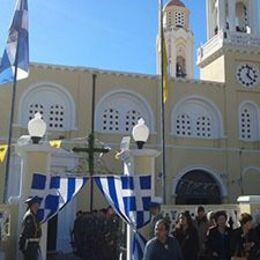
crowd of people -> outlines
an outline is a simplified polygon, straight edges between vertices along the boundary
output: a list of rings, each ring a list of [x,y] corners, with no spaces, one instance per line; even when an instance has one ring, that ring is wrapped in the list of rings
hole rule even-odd
[[[206,213],[203,206],[198,207],[196,216],[193,218],[188,210],[179,214],[173,230],[170,229],[172,223],[169,215],[163,216],[160,210],[160,205],[151,203],[150,210],[152,217],[150,224],[151,230],[150,235],[150,239],[145,246],[143,260],[260,260],[260,223],[256,223],[251,215],[247,213],[241,213],[239,220],[240,226],[237,228],[233,228],[234,222],[229,218],[224,210]],[[91,212],[85,212],[79,211],[76,217],[72,233],[74,250],[81,259],[94,260],[119,260],[120,248],[125,248],[126,234],[124,226],[122,222],[111,207],[99,210],[95,210]],[[36,196],[26,200],[27,210],[24,216],[22,224],[22,228],[19,240],[19,248],[23,254],[23,258],[27,260],[36,260],[40,258],[40,248],[39,244],[42,233],[40,223],[36,216],[40,205],[40,198]]]
[[[210,214],[206,214],[204,207],[200,206],[197,211],[197,215],[193,219],[188,211],[182,212],[178,217],[177,223],[173,231],[170,230],[170,220],[164,218],[160,212],[160,207],[152,206],[151,211],[152,215],[151,230],[154,230],[154,237],[149,240],[145,247],[144,260],[154,260],[161,259],[166,260],[170,259],[179,260],[260,260],[260,223],[253,228],[253,217],[247,213],[242,213],[239,219],[240,224],[239,228],[233,229],[233,223],[228,221],[227,213],[223,211],[210,212]]]
[[[78,211],[76,218],[74,222],[74,226],[72,234],[73,241],[73,245],[75,252],[81,259],[92,260],[119,260],[120,246],[124,242],[124,237],[122,233],[123,227],[122,222],[118,216],[115,213],[111,207],[98,210],[94,210],[90,212],[86,212]]]

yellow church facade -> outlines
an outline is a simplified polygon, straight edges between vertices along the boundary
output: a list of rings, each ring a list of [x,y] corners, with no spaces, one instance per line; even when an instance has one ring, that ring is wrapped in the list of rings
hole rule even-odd
[[[166,204],[210,204],[235,203],[239,195],[260,195],[260,32],[254,0],[240,1],[207,1],[208,23],[208,41],[198,49],[197,63],[200,68],[201,78],[197,80],[193,79],[193,35],[189,27],[189,11],[181,1],[172,0],[164,7],[164,28],[170,73],[169,94],[165,107],[166,169]],[[116,152],[119,148],[122,137],[131,135],[131,130],[139,118],[143,117],[150,130],[150,136],[145,147],[161,151],[161,100],[160,77],[156,75],[146,75],[128,72],[107,71],[100,69],[70,67],[38,63],[31,65],[29,78],[18,82],[15,107],[13,144],[17,142],[21,136],[27,134],[27,123],[39,111],[47,125],[47,134],[44,141],[62,139],[62,146],[52,155],[51,166],[51,174],[88,174],[86,154],[76,154],[72,152],[72,147],[87,146],[87,136],[91,133],[92,97],[93,74],[96,76],[95,111],[95,131],[96,145],[100,147],[110,147],[112,151],[102,156],[96,155],[96,174],[123,174],[123,164],[115,158]],[[2,144],[7,142],[11,92],[11,85],[0,89],[0,134]],[[7,197],[19,196],[21,159],[12,152]],[[79,194],[66,213],[71,222],[78,209],[88,210],[88,188]],[[156,159],[156,196],[162,196],[162,155]],[[1,197],[4,189],[5,167],[1,164],[0,169]],[[100,194],[95,194],[94,205],[97,209],[104,205]],[[160,47],[157,43],[157,64],[160,64]]]

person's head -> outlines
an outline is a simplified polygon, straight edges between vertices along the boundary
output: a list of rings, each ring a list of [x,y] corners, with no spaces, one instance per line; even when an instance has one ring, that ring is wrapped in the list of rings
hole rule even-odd
[[[161,219],[157,221],[155,225],[155,235],[157,239],[161,241],[165,241],[167,239],[169,232],[170,227],[168,222],[163,219]]]
[[[149,210],[150,208],[150,212],[153,216],[157,216],[160,212],[161,208],[159,203],[153,202],[151,202],[150,205]]]
[[[246,213],[242,213],[239,219],[239,221],[243,229],[246,229],[244,230],[248,231],[253,228],[253,218],[250,214]]]
[[[25,202],[28,206],[28,207],[34,214],[38,214],[37,213],[40,207],[41,201],[42,199],[37,196],[32,197],[28,198]]]
[[[106,212],[106,216],[109,218],[113,216],[114,214],[114,210],[110,205],[108,208],[107,206]]]
[[[82,210],[79,210],[78,212],[77,210],[76,217],[79,217],[83,215],[83,214]]]
[[[180,213],[178,220],[179,221],[178,223],[180,227],[191,228],[193,226],[193,222],[190,214],[188,211],[183,211],[185,212]]]
[[[199,206],[197,209],[197,217],[201,219],[202,218],[205,216],[205,208],[203,206]]]
[[[226,226],[227,216],[226,212],[224,211],[217,211],[215,214],[215,218],[214,216],[216,224],[216,225],[220,227],[224,227]]]

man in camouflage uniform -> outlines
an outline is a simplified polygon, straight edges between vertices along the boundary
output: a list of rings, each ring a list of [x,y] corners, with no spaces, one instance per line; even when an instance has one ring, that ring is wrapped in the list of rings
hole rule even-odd
[[[119,218],[115,213],[111,206],[107,207],[106,218],[104,225],[104,227],[106,231],[104,235],[105,235],[105,248],[106,254],[104,258],[104,260],[117,260],[119,257],[119,243],[120,233],[122,225]]]
[[[36,260],[40,259],[40,248],[39,244],[42,233],[40,223],[36,216],[39,208],[40,206],[41,200],[39,197],[35,196],[35,197],[30,198],[25,201],[28,205],[28,208],[23,218],[22,224],[22,228],[19,241],[19,247],[22,252],[24,256],[24,260]]]

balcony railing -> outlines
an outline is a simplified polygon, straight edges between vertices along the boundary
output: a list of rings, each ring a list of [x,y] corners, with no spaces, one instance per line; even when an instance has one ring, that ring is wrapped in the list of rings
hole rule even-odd
[[[247,46],[260,47],[260,37],[256,35],[250,34],[248,34],[244,32],[237,32],[223,31],[219,31],[216,35],[209,40],[203,45],[198,49],[197,58],[198,63],[210,56],[210,55],[214,53],[224,45],[222,44],[230,44],[240,46]]]

